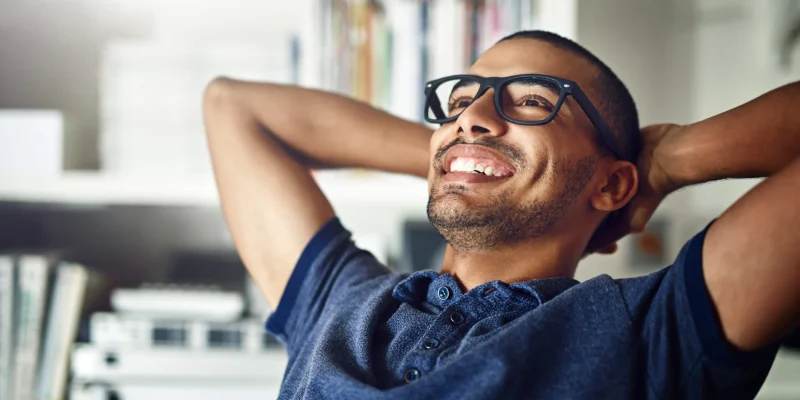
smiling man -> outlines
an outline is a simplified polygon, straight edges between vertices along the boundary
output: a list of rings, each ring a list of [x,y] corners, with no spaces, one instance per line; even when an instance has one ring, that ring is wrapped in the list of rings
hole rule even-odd
[[[295,87],[217,79],[208,88],[204,105],[208,138],[223,209],[238,250],[253,278],[275,310],[266,327],[286,344],[289,358],[280,398],[383,399],[499,398],[574,399],[754,398],[771,366],[780,340],[800,321],[800,201],[800,114],[796,113],[800,84],[785,86],[725,114],[688,126],[660,125],[639,130],[635,106],[623,84],[601,61],[573,42],[546,32],[521,32],[494,45],[463,75],[432,80],[426,87],[426,119],[441,126],[434,132],[341,96]],[[310,167],[364,167],[428,177],[430,193],[427,215],[449,244],[442,272],[424,271],[407,276],[395,273],[355,246],[308,171]],[[617,238],[641,229],[664,196],[682,187],[721,178],[769,176],[687,244],[673,264],[655,273],[635,279],[616,280],[604,275],[581,283],[572,278],[579,261],[587,252],[613,252]]]

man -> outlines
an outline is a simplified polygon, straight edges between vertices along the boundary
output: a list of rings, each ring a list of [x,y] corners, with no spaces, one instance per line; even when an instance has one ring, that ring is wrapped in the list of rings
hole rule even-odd
[[[635,106],[623,84],[602,62],[573,42],[547,32],[520,32],[496,44],[479,58],[465,76],[435,80],[426,87],[426,119],[442,125],[435,132],[336,95],[293,87],[218,79],[206,90],[205,113],[209,144],[224,212],[242,260],[274,309],[266,327],[285,342],[290,357],[280,398],[384,399],[585,398],[754,398],[775,357],[778,341],[800,321],[800,157],[800,114],[796,113],[800,84],[785,86],[736,109],[697,124],[652,126],[639,132]],[[441,274],[431,271],[405,276],[393,273],[353,243],[309,173],[308,167],[364,167],[428,177],[430,193],[428,218],[450,244]],[[615,280],[603,275],[580,284],[571,277],[581,257],[591,251],[613,252],[615,240],[632,231],[640,231],[662,198],[681,187],[718,178],[769,176],[687,244],[672,266],[642,278]]]

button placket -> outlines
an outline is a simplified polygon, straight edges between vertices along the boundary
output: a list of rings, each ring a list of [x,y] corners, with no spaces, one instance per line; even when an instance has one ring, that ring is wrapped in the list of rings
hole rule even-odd
[[[443,352],[447,352],[452,345],[461,341],[465,332],[464,328],[472,319],[472,314],[468,310],[475,306],[476,296],[464,295],[453,290],[451,285],[447,283],[441,283],[429,294],[428,301],[432,303],[438,303],[439,311],[438,316],[425,332],[421,340],[411,352],[407,354],[405,368],[402,372],[401,378],[405,383],[410,383],[420,379],[423,374],[435,368]]]

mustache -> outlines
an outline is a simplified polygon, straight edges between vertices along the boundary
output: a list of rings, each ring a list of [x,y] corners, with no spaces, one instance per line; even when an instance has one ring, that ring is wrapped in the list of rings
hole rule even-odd
[[[506,157],[511,162],[516,165],[519,170],[523,169],[525,165],[525,159],[522,151],[515,147],[506,143],[491,139],[479,138],[472,142],[468,142],[462,137],[460,136],[441,148],[436,153],[434,159],[438,166],[441,167],[444,154],[451,148],[459,144],[478,145],[486,147],[496,151]]]

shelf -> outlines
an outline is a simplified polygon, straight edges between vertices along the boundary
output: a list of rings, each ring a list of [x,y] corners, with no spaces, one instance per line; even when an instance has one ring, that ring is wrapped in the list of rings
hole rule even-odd
[[[219,206],[218,197],[213,177],[149,177],[123,176],[94,172],[68,172],[57,178],[0,179],[0,201],[72,205],[145,205],[168,206]],[[360,206],[383,205],[402,208],[411,207],[424,207],[427,197],[427,182],[418,178],[395,174],[342,170],[338,171],[323,171],[314,173],[318,183],[335,207],[355,205]]]
[[[212,179],[195,178],[185,179],[169,179],[162,177],[147,178],[143,177],[125,177],[93,172],[68,172],[59,177],[47,178],[7,179],[0,181],[0,200],[31,203],[50,203],[74,205],[197,205],[208,206],[218,204],[214,183]]]

